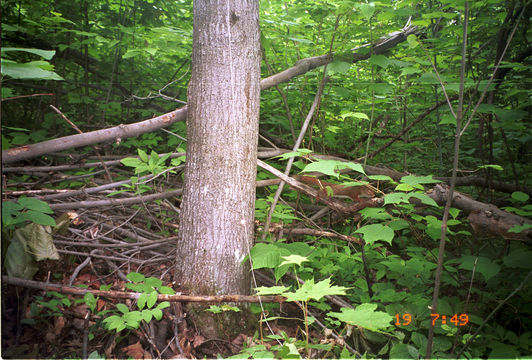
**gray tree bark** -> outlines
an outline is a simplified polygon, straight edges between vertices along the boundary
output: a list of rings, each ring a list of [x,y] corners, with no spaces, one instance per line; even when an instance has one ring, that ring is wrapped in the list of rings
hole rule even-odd
[[[260,56],[259,11],[257,0],[238,0],[218,1],[194,0],[194,23],[192,73],[188,91],[188,108],[187,129],[188,143],[183,196],[180,218],[180,239],[177,245],[176,279],[189,294],[248,294],[250,289],[249,266],[242,262],[253,242],[255,190],[260,92]]]

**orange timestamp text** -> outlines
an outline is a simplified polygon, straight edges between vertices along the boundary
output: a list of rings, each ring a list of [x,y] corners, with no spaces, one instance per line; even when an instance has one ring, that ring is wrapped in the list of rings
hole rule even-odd
[[[434,313],[431,314],[432,322],[432,326],[436,326],[437,322],[441,322],[442,325],[447,323],[452,324],[455,326],[465,326],[469,321],[469,317],[466,313],[450,315],[445,315]],[[395,313],[395,326],[407,326],[411,324],[412,320],[412,315],[408,313],[399,314]]]

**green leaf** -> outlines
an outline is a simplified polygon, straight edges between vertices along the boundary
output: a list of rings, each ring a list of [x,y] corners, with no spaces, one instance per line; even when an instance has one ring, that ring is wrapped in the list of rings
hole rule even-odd
[[[300,355],[296,345],[292,343],[285,342],[282,347],[280,351],[278,352],[277,357],[281,359],[301,359],[301,355]]]
[[[413,66],[409,67],[402,68],[401,72],[401,76],[416,74],[421,72],[422,71],[418,68]]]
[[[408,203],[409,195],[404,193],[397,193],[393,192],[395,193],[390,193],[385,195],[384,198],[384,204],[386,205],[391,204],[395,204]]]
[[[455,126],[456,126],[456,118],[451,114],[443,114],[442,117],[441,121],[439,123],[440,125],[444,125],[449,124]]]
[[[512,198],[513,199],[520,202],[527,202],[529,198],[529,195],[525,193],[520,191],[515,191],[517,192],[513,192],[511,196]]]
[[[214,314],[217,314],[222,313],[222,308],[219,306],[215,305],[211,305],[208,309],[204,310],[210,312]]]
[[[42,68],[45,67],[51,67],[51,65],[44,61],[37,61],[25,63],[21,64],[3,59],[1,61],[1,73],[5,75],[9,76],[15,79],[24,79],[47,80],[64,80],[63,78],[54,72]]]
[[[175,295],[175,290],[174,292],[173,288],[166,286],[162,286],[158,288],[160,294],[171,295]]]
[[[337,169],[338,161],[334,160],[320,160],[306,165],[302,172],[320,172],[326,175],[333,176],[337,178],[338,178],[339,175],[336,170]]]
[[[126,277],[127,279],[135,283],[143,282],[145,280],[145,276],[144,275],[137,272],[130,272]]]
[[[22,197],[18,199],[18,203],[24,207],[28,209],[38,211],[44,213],[50,214],[54,213],[54,212],[47,203],[38,199],[25,197]]]
[[[420,76],[418,80],[420,83],[427,84],[434,84],[432,85],[440,84],[440,82],[437,77],[434,73],[424,73],[424,74]]]
[[[144,309],[141,314],[143,320],[147,322],[148,323],[150,322],[153,316],[152,311],[147,309]]]
[[[304,149],[298,149],[298,151],[292,152],[288,152],[278,156],[274,157],[275,158],[280,158],[281,160],[285,160],[291,158],[300,156],[302,157],[306,156],[311,153],[312,153],[312,150]]]
[[[51,60],[57,51],[53,50],[46,50],[31,48],[16,48],[8,47],[4,48],[4,47],[1,49],[3,54],[9,52],[25,52],[35,54],[40,56],[46,60]]]
[[[55,219],[50,216],[38,211],[30,210],[22,214],[20,219],[25,219],[39,225],[50,226],[56,226],[56,222]]]
[[[124,55],[121,57],[124,59],[126,59],[138,56],[142,54],[143,53],[142,50],[136,49],[128,49]]]
[[[150,293],[147,300],[147,308],[152,308],[157,301],[158,297],[158,295],[156,291],[154,291]]]
[[[133,167],[135,168],[143,164],[138,158],[124,158],[119,161],[126,166]]]
[[[343,169],[347,168],[357,172],[365,175],[365,172],[362,164],[350,162],[339,162],[338,167],[339,169]]]
[[[123,319],[125,322],[126,326],[136,329],[140,326],[140,322],[142,321],[142,313],[139,311],[131,311],[130,313],[124,314]]]
[[[287,297],[287,301],[309,301],[310,299],[319,300],[325,296],[330,295],[345,295],[345,291],[349,288],[338,286],[334,286],[330,285],[330,278],[329,278],[315,284],[313,279],[306,280],[304,284],[300,288],[294,292],[284,292],[283,296]]]
[[[150,278],[146,278],[144,282],[145,282],[145,284],[153,287],[156,288],[160,287],[162,285],[162,281],[160,279],[153,277],[148,277]]]
[[[289,255],[289,251],[283,251],[273,244],[258,243],[252,248],[250,252],[252,260],[253,265],[253,269],[270,268],[274,268],[278,266],[280,262],[281,253],[285,253],[285,255]]]
[[[482,169],[489,168],[499,171],[503,171],[505,169],[502,166],[494,164],[488,164],[486,165],[478,166],[478,169]]]
[[[375,12],[375,5],[374,1],[369,3],[359,3],[354,5],[360,10],[360,11],[363,17],[367,20],[368,20],[372,17]]]
[[[532,228],[532,224],[528,224],[518,225],[517,224],[513,226],[507,231],[510,233],[520,233],[524,231],[528,230]]]
[[[377,304],[364,303],[358,306],[354,309],[348,308],[342,308],[340,313],[331,312],[327,315],[340,319],[339,320],[351,325],[361,327],[369,330],[383,333],[387,329],[392,325],[393,316],[381,311],[375,311],[377,308]]]
[[[162,311],[160,309],[156,308],[151,310],[153,315],[156,320],[161,320],[163,315]]]
[[[116,329],[117,333],[126,328],[124,321],[121,316],[113,315],[109,317],[108,317],[103,320],[103,323],[106,324],[107,328],[110,330]]]
[[[116,306],[117,309],[124,314],[128,314],[130,312],[128,307],[125,305],[121,303],[118,303]]]
[[[89,360],[105,360],[105,356],[99,354],[97,350],[91,352],[88,357]],[[89,340],[91,340],[90,338]]]
[[[318,172],[322,173],[326,175],[333,176],[337,178],[339,177],[339,170],[348,168],[363,174],[365,174],[363,167],[361,164],[349,162],[345,162],[336,160],[320,160],[306,165],[302,172]]]
[[[367,60],[372,64],[377,65],[385,69],[390,65],[393,63],[385,56],[383,55],[373,55]]]
[[[161,310],[170,306],[170,303],[168,301],[164,301],[160,303],[159,303],[156,308],[160,310]]]
[[[352,64],[347,62],[341,61],[334,61],[328,65],[327,70],[329,73],[333,73],[346,74],[349,70]]]
[[[423,188],[418,186],[418,185],[439,183],[442,181],[435,179],[432,178],[432,175],[424,176],[419,176],[409,175],[401,178],[401,182],[412,186],[420,189],[424,189]]]
[[[392,216],[388,213],[387,213],[386,209],[380,208],[365,208],[361,210],[360,211],[361,216],[362,214],[364,220],[370,219],[379,220],[391,220]]]
[[[353,117],[359,119],[369,120],[369,118],[365,113],[359,112],[345,112],[340,115],[343,120],[348,117]]]
[[[357,233],[361,233],[366,243],[373,244],[374,242],[382,240],[391,244],[394,236],[394,232],[391,227],[380,224],[373,224],[369,225],[366,225],[355,231]]]
[[[311,41],[303,38],[289,37],[288,38],[288,39],[293,41],[302,43],[310,45],[311,45],[314,43]]]
[[[146,152],[144,152],[141,148],[137,149],[139,157],[144,163],[148,163],[149,162],[149,158]]]
[[[407,40],[408,43],[410,48],[415,48],[420,45],[417,39],[416,35],[412,34],[410,35],[408,35]]]
[[[144,293],[143,293],[139,295],[137,302],[138,309],[141,310],[145,307],[148,296],[148,294]]]
[[[449,214],[455,219],[456,219],[456,217],[460,214],[461,210],[451,207],[449,210]]]
[[[438,207],[438,204],[431,198],[427,195],[423,193],[412,193],[411,192],[410,197],[414,197],[420,200],[424,204],[436,207]]]
[[[305,257],[298,255],[291,255],[287,256],[282,256],[282,258],[286,260],[279,265],[285,265],[294,264],[301,265],[301,263],[308,261],[309,261],[307,257]]]
[[[94,312],[96,308],[96,299],[93,294],[94,293],[88,292],[84,294],[84,300],[86,304],[92,312]]]

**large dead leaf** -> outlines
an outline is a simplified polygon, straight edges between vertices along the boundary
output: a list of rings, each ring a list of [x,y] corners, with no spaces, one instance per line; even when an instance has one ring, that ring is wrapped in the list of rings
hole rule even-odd
[[[11,276],[27,279],[32,279],[38,269],[36,261],[49,260],[59,260],[59,255],[52,238],[52,230],[50,226],[45,226],[34,223],[32,223],[20,229],[16,230],[7,251],[5,260],[7,273]]]
[[[124,348],[125,354],[132,357],[135,359],[145,359],[150,358],[150,354],[144,350],[139,340],[138,342],[130,345]]]

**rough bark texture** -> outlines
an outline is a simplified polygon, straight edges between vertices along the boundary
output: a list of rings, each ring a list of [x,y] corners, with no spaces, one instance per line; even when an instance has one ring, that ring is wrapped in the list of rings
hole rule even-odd
[[[246,0],[215,1],[195,0],[194,5],[194,32],[193,39],[192,76],[188,91],[188,142],[184,189],[180,218],[180,239],[177,245],[177,258],[176,279],[188,294],[248,294],[250,289],[249,267],[242,262],[253,242],[253,231],[260,89],[260,65],[258,1]]]

